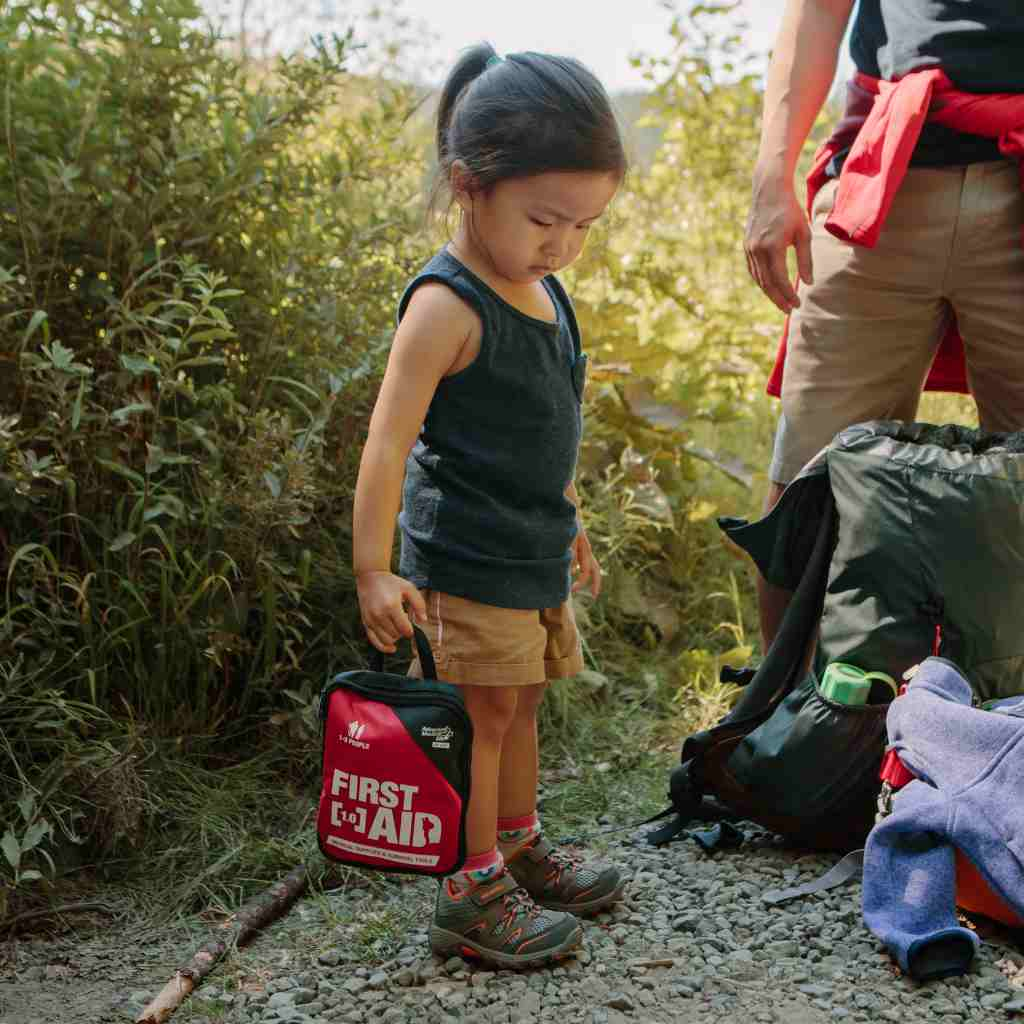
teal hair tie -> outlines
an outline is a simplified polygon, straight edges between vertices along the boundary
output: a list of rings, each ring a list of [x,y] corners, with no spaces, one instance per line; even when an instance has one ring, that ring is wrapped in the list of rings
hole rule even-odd
[[[492,54],[488,59],[485,64],[485,69],[489,68],[493,65],[503,63],[504,59],[500,56],[496,54]]]

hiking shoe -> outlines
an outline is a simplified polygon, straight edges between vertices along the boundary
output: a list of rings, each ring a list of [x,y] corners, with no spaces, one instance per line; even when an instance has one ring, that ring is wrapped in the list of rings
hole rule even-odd
[[[508,871],[539,905],[552,910],[566,911],[575,914],[592,914],[621,899],[624,886],[619,870],[611,865],[601,868],[586,864],[577,856],[553,847],[549,841],[542,834],[515,853],[507,863]]]
[[[503,969],[518,969],[541,965],[566,958],[582,944],[582,927],[571,914],[548,911],[537,906],[506,870],[497,879],[462,888],[451,878],[442,879],[430,932],[430,947],[441,957],[461,956]]]

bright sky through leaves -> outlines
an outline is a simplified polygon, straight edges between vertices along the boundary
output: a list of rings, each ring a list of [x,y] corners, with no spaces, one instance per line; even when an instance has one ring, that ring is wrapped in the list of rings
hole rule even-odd
[[[531,49],[575,55],[594,70],[611,91],[644,86],[639,73],[630,67],[630,56],[640,51],[652,54],[665,54],[669,43],[667,31],[672,16],[661,0],[632,0],[628,3],[605,2],[601,0],[417,0],[405,0],[404,8],[412,16],[425,22],[439,39],[431,48],[447,66],[461,48],[486,38],[501,52]],[[740,8],[750,27],[748,39],[752,50],[766,53],[772,45],[784,5],[784,0],[744,0]]]

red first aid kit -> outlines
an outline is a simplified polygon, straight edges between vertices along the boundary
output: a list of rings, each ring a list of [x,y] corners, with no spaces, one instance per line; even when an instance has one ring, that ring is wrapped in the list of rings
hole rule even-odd
[[[421,630],[415,628],[414,639],[424,679],[384,672],[382,654],[373,651],[370,670],[344,671],[326,684],[320,696],[320,715],[323,730],[322,785],[317,818],[318,843],[323,854],[331,860],[377,870],[443,876],[458,870],[466,859],[465,820],[469,797],[472,725],[457,687],[438,681],[429,642]]]

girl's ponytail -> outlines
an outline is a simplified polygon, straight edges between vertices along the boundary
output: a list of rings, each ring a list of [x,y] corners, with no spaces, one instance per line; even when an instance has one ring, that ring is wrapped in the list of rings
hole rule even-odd
[[[436,140],[438,162],[441,167],[448,166],[448,136],[454,109],[458,100],[468,85],[485,71],[491,62],[498,59],[497,53],[489,43],[479,43],[463,52],[459,59],[449,74],[441,92],[437,115]]]
[[[607,94],[593,73],[572,58],[528,52],[513,53],[501,60],[491,45],[483,42],[464,52],[446,79],[438,106],[436,135],[438,171],[429,211],[437,211],[441,195],[447,191],[450,202],[453,166],[458,163],[473,190],[486,191],[500,181],[558,171],[604,172],[621,178],[626,171],[627,161],[618,125]]]

